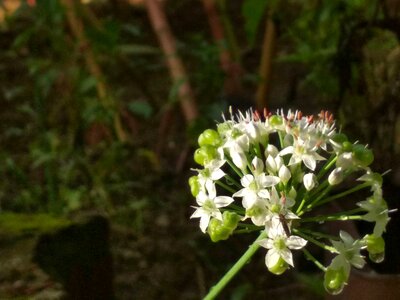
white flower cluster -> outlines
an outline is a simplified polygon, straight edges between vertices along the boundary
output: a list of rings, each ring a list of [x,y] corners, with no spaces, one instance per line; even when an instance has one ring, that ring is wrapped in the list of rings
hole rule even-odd
[[[368,167],[373,161],[372,151],[363,145],[350,143],[345,135],[337,132],[332,114],[323,111],[317,116],[303,116],[300,111],[286,113],[282,111],[272,114],[265,111],[263,115],[250,110],[244,114],[239,112],[218,125],[216,130],[208,129],[199,136],[199,146],[194,155],[195,161],[204,167],[196,170],[198,174],[190,178],[189,183],[197,204],[191,218],[200,218],[200,228],[205,234],[207,231],[213,241],[227,239],[240,225],[244,228],[264,228],[268,238],[259,241],[259,245],[267,249],[266,264],[269,270],[276,274],[282,273],[289,265],[294,266],[290,249],[301,249],[306,245],[308,234],[301,234],[302,215],[309,212],[315,207],[354,192],[369,185],[374,195],[359,204],[358,212],[366,212],[361,216],[349,216],[349,219],[357,217],[366,221],[375,222],[374,233],[357,242],[362,246],[354,246],[347,233],[341,233],[342,243],[336,240],[332,241],[333,248],[339,255],[328,269],[331,275],[332,270],[344,270],[345,274],[341,277],[334,273],[335,278],[334,282],[328,280],[328,290],[338,290],[347,279],[350,263],[361,268],[364,261],[358,252],[365,247],[374,254],[383,253],[381,236],[389,219],[387,206],[382,196],[382,178]],[[365,173],[359,179],[362,183],[346,192],[330,196],[329,192],[333,186],[338,185],[350,174],[355,172]],[[252,225],[245,221],[250,218]]]

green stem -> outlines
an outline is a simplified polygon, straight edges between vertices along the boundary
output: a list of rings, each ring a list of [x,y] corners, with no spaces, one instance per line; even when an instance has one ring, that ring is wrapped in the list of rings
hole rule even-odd
[[[339,215],[319,216],[307,218],[299,219],[298,221],[302,223],[309,222],[317,222],[334,221],[338,221],[357,220],[361,220],[363,216],[361,215],[342,215],[346,212],[341,212],[340,215]],[[347,212],[348,213],[353,212],[351,213],[356,213],[362,211],[362,210],[363,209],[359,208]]]
[[[307,249],[303,248],[303,252],[308,260],[312,261],[314,264],[324,272],[326,272],[326,268],[310,253]]]
[[[299,206],[296,211],[296,214],[299,214],[301,211],[304,205],[308,198],[307,195],[307,193],[302,200]]]
[[[299,216],[303,215],[305,212],[311,210],[321,199],[322,198],[331,190],[332,186],[328,185],[320,194],[320,195],[309,204],[307,205],[307,209],[298,213]]]
[[[282,134],[279,130],[278,133],[281,149],[285,148],[284,147],[284,143]]]
[[[216,182],[216,184],[217,184],[233,194],[233,193],[237,192],[235,190],[230,187],[226,184],[218,180],[214,182]]]
[[[366,182],[348,190],[341,193],[336,194],[321,200],[320,202],[314,205],[314,207],[319,206],[326,203],[336,199],[341,198],[355,192],[371,185],[367,182]]]
[[[212,287],[207,295],[202,300],[210,300],[215,299],[218,295],[223,289],[230,281],[250,259],[253,256],[260,246],[258,243],[258,241],[266,237],[268,235],[263,230],[259,236],[248,249],[232,267],[220,280],[216,285]]]
[[[332,166],[336,162],[337,158],[337,157],[334,153],[328,160],[324,166],[322,168],[317,176],[317,179],[320,180]]]
[[[322,242],[321,242],[306,234],[297,229],[294,228],[292,229],[294,233],[303,238],[326,250],[332,253],[337,253],[337,250],[333,247],[329,246]]]
[[[232,161],[229,160],[231,159],[226,159],[227,162],[234,171],[239,177],[240,178],[242,178],[244,174],[242,173],[240,169],[235,166]]]
[[[227,46],[232,57],[235,62],[240,65],[241,64],[240,53],[236,37],[234,32],[233,27],[228,15],[226,5],[226,0],[219,0],[218,2],[221,14],[221,20],[222,20],[226,35]]]
[[[228,174],[225,174],[225,176],[227,179],[228,180],[234,184],[237,188],[242,189],[243,187],[232,177]],[[229,182],[228,183],[229,185]]]
[[[310,234],[317,238],[334,239],[338,238],[332,235],[326,234],[319,232],[304,228],[297,229],[305,233],[306,234]]]

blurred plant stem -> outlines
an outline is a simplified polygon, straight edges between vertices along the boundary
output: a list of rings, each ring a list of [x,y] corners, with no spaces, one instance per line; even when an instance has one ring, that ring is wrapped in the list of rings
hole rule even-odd
[[[265,22],[265,30],[263,43],[261,56],[261,60],[259,72],[260,83],[259,83],[256,95],[256,102],[257,108],[261,110],[267,107],[268,103],[267,99],[270,82],[271,73],[272,67],[272,62],[276,40],[276,28],[270,11]]]
[[[147,8],[148,15],[154,31],[161,45],[173,82],[173,86],[177,88],[177,92],[180,102],[183,114],[187,123],[190,123],[198,117],[198,110],[192,89],[189,82],[188,76],[182,61],[177,52],[175,38],[171,30],[161,3],[156,0],[144,0]]]
[[[96,60],[95,55],[89,41],[86,36],[84,30],[84,25],[78,13],[78,7],[82,5],[80,1],[72,0],[61,0],[66,10],[66,15],[72,33],[77,40],[80,49],[84,58],[88,71],[96,80],[96,87],[98,96],[101,103],[104,107],[116,110],[114,117],[114,129],[119,140],[123,142],[127,140],[127,135],[123,129],[118,111],[116,108],[116,104],[109,95],[107,91],[107,88],[103,73],[99,65]]]
[[[224,90],[227,95],[231,95],[240,94],[242,89],[241,84],[241,70],[240,66],[237,62],[233,61],[233,56],[231,52],[225,36],[224,27],[221,21],[221,18],[217,9],[215,0],[203,0],[203,6],[208,18],[208,21],[213,38],[218,47],[219,51],[219,56],[221,67],[226,76],[224,87]]]
[[[231,55],[234,61],[235,62],[239,65],[241,65],[241,59],[240,50],[234,31],[233,27],[228,15],[227,10],[226,0],[217,0],[220,8],[222,22],[224,26],[226,35],[227,43],[230,50]]]

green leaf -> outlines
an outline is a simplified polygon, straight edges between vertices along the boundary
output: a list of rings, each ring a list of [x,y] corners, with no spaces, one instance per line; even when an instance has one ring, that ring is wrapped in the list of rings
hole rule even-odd
[[[133,113],[145,119],[149,119],[153,114],[153,109],[151,105],[149,103],[141,101],[136,101],[128,104],[128,109]]]
[[[117,51],[122,54],[129,55],[158,55],[161,53],[159,48],[154,47],[146,45],[134,44],[125,44],[121,45],[117,45]]]
[[[261,0],[244,0],[242,7],[242,14],[245,20],[245,31],[250,45],[253,45],[254,43],[258,28],[263,16],[269,1]]]
[[[79,92],[82,94],[84,94],[90,91],[96,87],[97,81],[95,77],[91,76],[88,77],[83,79],[80,84],[79,88]]]

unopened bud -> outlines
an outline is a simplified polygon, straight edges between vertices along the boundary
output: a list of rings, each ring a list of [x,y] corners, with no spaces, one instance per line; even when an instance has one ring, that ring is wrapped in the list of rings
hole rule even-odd
[[[344,178],[344,176],[343,171],[341,167],[337,167],[339,168],[335,168],[330,174],[328,178],[328,181],[330,185],[336,185],[342,182]]]
[[[384,259],[385,247],[385,243],[384,239],[380,236],[376,236],[372,234],[370,235],[366,235],[364,238],[365,243],[366,241],[367,246],[367,250],[369,253],[369,257],[373,262],[378,263],[383,261]]]
[[[289,181],[291,177],[291,173],[289,169],[284,165],[282,165],[279,170],[279,174],[278,175],[282,182],[286,185],[288,181]]]
[[[357,144],[353,146],[353,153],[354,157],[361,166],[366,167],[370,165],[373,162],[374,158],[373,152],[369,149],[365,147],[366,146],[359,144]]]
[[[288,268],[288,264],[281,256],[274,266],[270,267],[268,267],[268,270],[272,273],[276,275],[280,275],[285,272]]]
[[[192,195],[195,197],[197,196],[200,190],[200,183],[198,181],[198,176],[193,176],[188,179],[190,180],[188,180]]]
[[[216,147],[217,147],[221,144],[221,140],[220,136],[218,132],[212,129],[207,129],[199,136],[198,141],[199,146],[201,147],[205,145],[210,145]]]
[[[337,295],[337,294],[341,293],[346,283],[348,278],[348,274],[346,272],[343,268],[336,269],[328,268],[325,274],[324,279],[324,286],[327,292],[333,295]]]
[[[195,151],[194,155],[194,159],[196,163],[203,166],[207,163],[215,158],[217,154],[217,151],[215,147],[208,145],[204,145]]]
[[[307,173],[309,174],[304,175],[303,180],[304,185],[307,190],[308,191],[312,190],[316,185],[317,183],[317,179],[315,175],[316,174],[311,173]]]
[[[211,219],[209,225],[207,229],[207,231],[210,237],[213,242],[217,242],[221,240],[225,240],[229,238],[229,237],[233,232],[236,228],[239,221],[240,221],[240,217],[235,213],[227,211],[225,211],[222,216],[223,220],[224,221],[221,221],[215,218]]]

